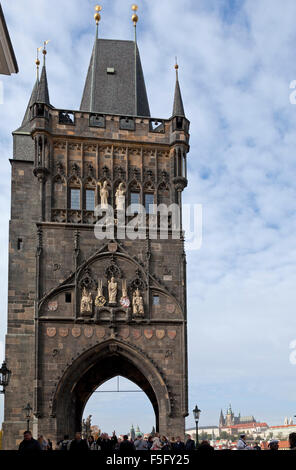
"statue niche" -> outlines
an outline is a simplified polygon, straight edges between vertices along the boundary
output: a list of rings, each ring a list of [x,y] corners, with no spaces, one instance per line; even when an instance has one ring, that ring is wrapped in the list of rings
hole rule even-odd
[[[93,301],[91,292],[89,291],[84,287],[82,292],[81,303],[81,309],[80,307],[81,314],[88,315],[88,316],[92,315],[92,309]]]
[[[144,312],[143,297],[142,297],[139,289],[138,288],[134,291],[133,296],[132,302],[133,310],[133,315],[137,317],[144,317]]]

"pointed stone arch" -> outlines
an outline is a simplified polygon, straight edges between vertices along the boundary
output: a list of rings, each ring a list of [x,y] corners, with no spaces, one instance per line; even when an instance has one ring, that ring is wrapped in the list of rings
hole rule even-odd
[[[115,339],[109,339],[90,348],[78,356],[66,369],[56,386],[51,407],[51,418],[56,420],[56,436],[67,434],[73,435],[75,431],[80,430],[82,417],[85,406],[92,393],[102,384],[115,376],[120,375],[132,381],[144,391],[151,402],[155,413],[157,430],[164,432],[167,428],[169,418],[171,414],[171,405],[169,392],[160,370],[152,360],[138,348],[126,342]]]

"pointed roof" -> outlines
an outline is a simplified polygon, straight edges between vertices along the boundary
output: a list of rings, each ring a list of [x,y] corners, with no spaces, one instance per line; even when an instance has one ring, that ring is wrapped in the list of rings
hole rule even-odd
[[[176,80],[175,91],[173,108],[173,112],[172,117],[178,116],[183,117],[185,117],[185,115],[183,103],[180,86],[178,76],[178,67],[176,64]]]
[[[150,112],[145,83],[140,56],[138,48],[133,41],[112,40],[102,39],[95,39],[95,43],[93,49],[84,89],[80,109],[81,111],[102,113],[109,114],[117,114],[125,116],[134,115],[146,117],[150,116]]]
[[[37,78],[31,94],[31,96],[27,106],[25,114],[22,122],[22,126],[23,126],[29,121],[30,117],[30,109],[33,104],[37,101],[37,97],[38,91],[39,82],[38,78]]]
[[[43,66],[38,88],[37,98],[36,102],[45,104],[49,105],[50,104],[48,86],[47,76],[45,64]]]

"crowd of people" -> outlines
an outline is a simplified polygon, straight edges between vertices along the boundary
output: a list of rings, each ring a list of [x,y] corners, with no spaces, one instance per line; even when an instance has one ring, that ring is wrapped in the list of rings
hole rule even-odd
[[[145,438],[142,434],[138,434],[134,441],[127,434],[122,437],[117,437],[114,431],[111,437],[106,433],[102,433],[96,440],[92,435],[86,439],[83,438],[80,432],[77,432],[74,439],[70,439],[67,434],[57,444],[54,450],[74,452],[101,451],[107,453],[120,452],[131,453],[137,451],[157,451],[179,453],[190,452],[195,450],[202,451],[215,451],[208,441],[203,441],[197,445],[190,435],[187,435],[184,443],[180,436],[169,439],[165,436],[156,433]],[[41,434],[36,441],[30,431],[25,431],[24,438],[19,447],[19,452],[32,451],[53,451],[53,446],[50,440],[44,438]],[[237,450],[261,450],[261,447],[256,443],[252,445],[248,445],[246,441],[246,435],[242,434],[237,444]],[[289,434],[289,442],[291,450],[296,450],[296,433]],[[269,442],[269,450],[275,451],[279,449],[279,441],[274,439]]]
[[[158,433],[145,437],[139,433],[134,440],[130,439],[128,435],[117,437],[114,431],[111,437],[106,433],[102,433],[96,440],[92,435],[86,439],[83,438],[80,432],[77,432],[74,439],[70,439],[69,435],[65,435],[63,439],[58,442],[54,450],[75,452],[94,451],[102,451],[107,453],[118,452],[123,452],[128,453],[141,450],[171,452],[177,453],[188,452],[195,450],[196,446],[195,442],[190,435],[185,436],[187,441],[183,442],[180,436],[173,437],[169,440],[166,436],[160,435]],[[24,439],[20,444],[19,451],[50,451],[54,449],[50,440],[46,440],[43,436],[39,436],[38,440],[34,439],[30,431],[24,432]],[[207,441],[202,441],[197,449],[214,450]]]

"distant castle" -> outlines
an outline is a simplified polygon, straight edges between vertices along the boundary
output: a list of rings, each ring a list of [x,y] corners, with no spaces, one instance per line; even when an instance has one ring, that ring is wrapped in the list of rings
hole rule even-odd
[[[254,416],[244,416],[242,417],[239,412],[238,416],[235,416],[233,412],[230,403],[229,407],[226,412],[225,417],[224,416],[222,409],[221,410],[219,421],[219,428],[227,427],[236,425],[245,424],[256,423]]]

